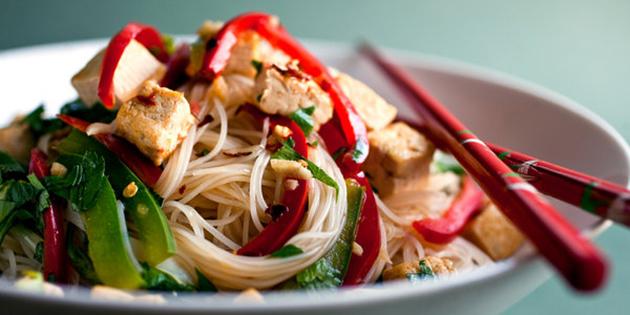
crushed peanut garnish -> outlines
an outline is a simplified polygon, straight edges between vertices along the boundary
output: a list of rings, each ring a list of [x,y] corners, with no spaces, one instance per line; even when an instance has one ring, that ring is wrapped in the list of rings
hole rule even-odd
[[[135,196],[138,190],[138,188],[135,182],[131,182],[124,188],[123,193],[123,197],[127,198],[131,198]]]
[[[293,179],[288,179],[284,182],[284,186],[285,190],[291,191],[296,189],[298,187],[299,183],[297,180]]]
[[[363,249],[361,245],[356,242],[353,242],[352,247],[352,253],[358,256],[362,256],[363,252]]]
[[[56,176],[62,177],[66,175],[68,171],[66,167],[64,165],[57,162],[53,162],[50,169],[51,175]]]
[[[279,125],[276,125],[273,130],[273,134],[276,139],[282,141],[286,140],[292,133],[292,132],[288,127]]]

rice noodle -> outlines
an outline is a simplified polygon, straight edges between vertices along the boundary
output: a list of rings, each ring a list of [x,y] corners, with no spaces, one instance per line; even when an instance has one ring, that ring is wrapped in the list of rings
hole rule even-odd
[[[270,219],[265,212],[268,205],[276,201],[283,187],[281,178],[276,177],[269,165],[271,154],[265,149],[269,128],[269,121],[265,120],[261,129],[256,130],[239,121],[234,111],[228,111],[218,98],[209,96],[208,104],[211,108],[212,122],[202,128],[194,128],[186,139],[169,160],[155,188],[165,200],[163,207],[178,244],[177,256],[187,271],[197,268],[222,289],[269,288],[282,282],[313,263],[327,252],[336,240],[344,223],[347,204],[345,186],[341,185],[338,194],[332,188],[314,180],[309,180],[308,207],[307,215],[298,232],[287,243],[300,247],[305,253],[286,258],[252,257],[236,255],[235,251],[256,236]],[[321,147],[310,151],[310,158],[338,182],[344,182],[342,174],[329,154]],[[244,84],[250,78],[233,76],[229,81]],[[192,88],[191,97],[204,94]],[[236,155],[222,154],[227,150],[235,150]]]

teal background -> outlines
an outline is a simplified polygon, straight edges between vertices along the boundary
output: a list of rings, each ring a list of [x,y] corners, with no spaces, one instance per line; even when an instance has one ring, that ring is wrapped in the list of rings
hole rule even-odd
[[[380,45],[444,56],[496,69],[540,84],[566,95],[596,112],[618,129],[627,140],[630,136],[630,121],[626,115],[630,97],[630,1],[538,1],[275,1],[36,1],[0,0],[0,49],[51,42],[97,37],[109,37],[128,21],[135,20],[156,25],[164,32],[180,34],[193,32],[204,19],[226,19],[245,10],[264,10],[278,15],[289,30],[298,36],[352,42],[364,38]],[[600,294],[592,296],[577,295],[566,288],[560,280],[554,278],[508,310],[505,314],[614,314],[629,313],[624,307],[630,296],[630,252],[627,244],[630,237],[628,230],[615,226],[598,239],[598,243],[609,255],[614,267],[609,284]]]

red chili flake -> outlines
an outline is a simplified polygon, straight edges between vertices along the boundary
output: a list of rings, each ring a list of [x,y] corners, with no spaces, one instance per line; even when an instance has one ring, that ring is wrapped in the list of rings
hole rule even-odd
[[[179,189],[180,190],[178,190],[180,194],[184,194],[184,193],[186,190],[186,185],[182,185]]]
[[[289,210],[287,206],[285,205],[280,204],[276,204],[269,207],[264,212],[271,216],[273,221],[277,220],[277,219]]]
[[[151,93],[151,94],[147,96],[141,95],[137,95],[137,100],[147,106],[156,106],[155,93]]]

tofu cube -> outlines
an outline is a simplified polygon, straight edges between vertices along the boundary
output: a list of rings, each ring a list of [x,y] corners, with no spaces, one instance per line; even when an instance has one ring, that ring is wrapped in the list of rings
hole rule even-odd
[[[161,165],[166,158],[171,155],[179,144],[187,135],[189,130],[195,121],[187,101],[182,93],[158,86],[155,81],[147,81],[143,86],[138,96],[122,104],[115,120],[115,133],[125,138],[136,146],[157,165]]]
[[[318,130],[320,125],[331,119],[333,114],[333,106],[329,97],[309,76],[305,74],[294,64],[290,64],[286,66],[287,67],[275,65],[266,66],[258,75],[254,91],[258,101],[257,106],[264,112],[270,114],[278,114],[284,116],[288,116],[299,109],[315,106],[315,110],[312,115],[314,123],[314,129]]]
[[[345,94],[350,100],[369,131],[383,129],[393,121],[397,114],[397,108],[390,104],[369,87],[363,83],[342,72],[333,71],[336,80]]]
[[[424,263],[431,271],[434,275],[445,275],[455,271],[453,264],[453,261],[447,258],[442,258],[434,256],[427,256],[417,261],[407,262],[403,262],[383,271],[383,279],[386,281],[400,279],[406,279],[410,275],[420,272],[420,262],[424,261]]]
[[[138,92],[144,82],[151,79],[160,80],[164,74],[166,70],[165,66],[152,55],[148,49],[135,40],[132,40],[124,51],[114,74],[114,92],[118,104],[125,102],[134,97]],[[81,99],[86,105],[91,106],[99,100],[98,93],[98,88],[101,72],[101,68],[105,52],[104,48],[89,61],[83,69],[73,76],[71,82]]]
[[[466,228],[463,235],[481,249],[494,260],[501,260],[510,257],[524,242],[525,238],[521,233],[498,209],[495,205],[489,204],[479,215],[472,220]]]
[[[20,120],[16,119],[11,125],[0,129],[0,151],[3,151],[18,161],[25,164],[28,163],[30,156],[30,150],[35,146],[34,137],[27,124],[20,123]]]

